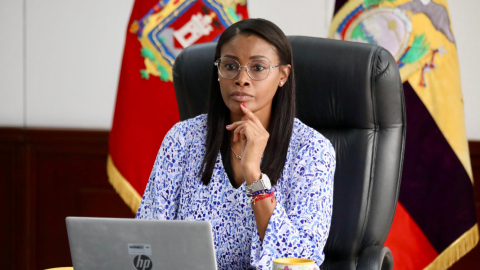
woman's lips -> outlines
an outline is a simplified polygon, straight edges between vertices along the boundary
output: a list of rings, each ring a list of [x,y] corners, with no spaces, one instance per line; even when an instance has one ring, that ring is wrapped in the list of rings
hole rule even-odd
[[[253,97],[248,95],[242,94],[235,94],[231,95],[232,99],[236,100],[235,101],[241,102],[250,101],[248,100],[253,99]]]

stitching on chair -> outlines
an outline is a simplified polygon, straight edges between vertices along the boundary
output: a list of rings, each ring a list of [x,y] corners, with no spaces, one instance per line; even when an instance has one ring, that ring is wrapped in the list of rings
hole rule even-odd
[[[358,265],[359,254],[358,252],[361,248],[364,241],[366,227],[369,221],[369,217],[372,195],[373,182],[374,182],[375,163],[377,150],[377,144],[379,127],[378,124],[377,119],[375,90],[375,83],[377,76],[370,76],[371,90],[371,96],[373,116],[374,125],[373,136],[373,147],[372,152],[370,174],[370,178],[367,195],[367,203],[365,213],[365,217],[362,226],[359,249],[357,250],[357,254],[355,257],[355,265]],[[380,54],[383,49],[381,47],[377,47],[373,53],[372,61],[371,66],[371,72],[373,73],[376,64],[380,59]]]
[[[387,62],[387,66],[378,74],[375,76],[375,81],[379,79],[378,78],[382,76],[389,68],[390,64],[390,62]]]
[[[396,208],[398,201],[400,189],[403,170],[404,154],[405,150],[406,136],[406,127],[407,129],[406,122],[406,106],[402,106],[402,120],[403,124],[402,128],[402,132],[401,153],[401,157],[399,161],[398,176],[397,180],[396,193],[397,203],[395,204],[393,214],[390,221],[390,228],[393,223],[394,215],[395,217]],[[401,78],[400,77],[399,84],[401,90],[400,93],[400,97],[401,103],[405,105],[405,99],[403,85]]]
[[[386,72],[389,68],[390,62],[387,61],[387,66],[384,68],[382,68],[382,64],[383,62],[381,57],[380,56],[381,53],[385,51],[383,50],[381,50],[377,56],[376,67],[377,69],[375,73],[375,80],[376,80]]]

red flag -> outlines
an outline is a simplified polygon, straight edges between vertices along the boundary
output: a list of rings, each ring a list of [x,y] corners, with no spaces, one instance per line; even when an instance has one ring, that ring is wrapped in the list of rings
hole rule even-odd
[[[125,202],[136,212],[149,177],[155,158],[164,136],[173,125],[179,121],[179,117],[172,76],[172,69],[175,58],[183,48],[196,43],[215,41],[226,28],[237,21],[248,17],[245,0],[230,1],[212,0],[141,0],[134,3],[127,34],[120,76],[113,124],[110,136],[110,155],[107,163],[108,179]]]

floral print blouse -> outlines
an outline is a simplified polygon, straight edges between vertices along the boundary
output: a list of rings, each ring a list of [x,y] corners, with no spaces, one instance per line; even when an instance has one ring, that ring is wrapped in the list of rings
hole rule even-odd
[[[294,257],[313,259],[319,266],[324,260],[323,249],[326,243],[331,223],[333,196],[333,182],[336,163],[334,150],[331,143],[325,137],[296,118],[289,146],[282,177],[277,182],[275,194],[277,204],[269,221],[263,241],[260,240],[253,211],[245,192],[245,182],[236,190],[231,184],[223,166],[221,154],[219,152],[211,180],[208,186],[204,185],[197,176],[206,150],[207,114],[202,115],[177,123],[165,136],[159,151],[136,217],[138,219],[187,220],[210,221],[212,228],[218,269],[271,269],[273,258]]]

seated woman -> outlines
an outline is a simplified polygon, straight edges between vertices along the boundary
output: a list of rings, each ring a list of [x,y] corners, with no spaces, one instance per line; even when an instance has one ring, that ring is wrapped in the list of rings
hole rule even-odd
[[[196,220],[209,221],[212,225],[217,261],[219,269],[272,269],[272,259],[286,257],[298,257],[312,259],[319,265],[324,261],[324,250],[331,223],[333,195],[333,181],[336,162],[334,149],[329,141],[319,133],[295,118],[295,93],[294,72],[291,46],[283,32],[271,22],[261,19],[247,19],[234,24],[223,32],[216,47],[214,63],[217,68],[212,76],[208,107],[208,113],[177,123],[164,138],[137,214],[138,219]]]

